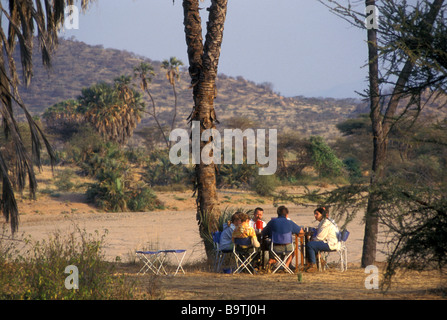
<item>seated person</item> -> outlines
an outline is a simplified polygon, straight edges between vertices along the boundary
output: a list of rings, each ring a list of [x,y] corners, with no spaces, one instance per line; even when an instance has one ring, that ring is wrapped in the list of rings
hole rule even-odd
[[[234,231],[240,223],[240,221],[239,214],[242,212],[237,212],[232,215],[229,225],[225,225],[221,235],[219,246],[222,251],[231,251],[233,250],[233,246],[232,235]]]
[[[254,228],[250,227],[249,224],[249,216],[245,213],[240,213],[239,215],[240,223],[235,229],[232,234],[232,241],[234,242],[235,237],[236,238],[251,238],[251,242],[255,247],[259,247],[259,244]],[[244,249],[250,248],[253,245],[243,245],[245,246],[240,246]]]
[[[279,206],[277,210],[278,217],[268,222],[266,226],[262,231],[262,236],[265,237],[272,238],[272,233],[285,234],[290,232],[298,235],[304,233],[303,229],[291,220],[288,217],[289,212],[287,207],[283,206]],[[279,252],[290,253],[293,249],[293,244],[291,243],[286,245],[274,245],[275,252]],[[293,255],[287,260],[285,264],[289,267],[291,260],[292,262]],[[269,262],[270,265],[275,262],[272,258]]]
[[[261,208],[259,207],[254,210],[253,218],[250,220],[249,225],[255,229],[256,234],[260,234],[263,228],[265,228],[266,224],[266,222],[262,220],[264,210]],[[262,229],[258,229],[256,225],[257,223],[257,221],[261,221],[262,225]]]
[[[316,256],[319,251],[331,251],[339,249],[339,242],[337,236],[339,230],[336,224],[333,220],[328,218],[328,210],[324,207],[318,207],[314,212],[315,219],[320,222],[317,229],[316,233],[309,243],[306,244],[308,264],[305,272],[314,272],[317,270],[316,263]]]

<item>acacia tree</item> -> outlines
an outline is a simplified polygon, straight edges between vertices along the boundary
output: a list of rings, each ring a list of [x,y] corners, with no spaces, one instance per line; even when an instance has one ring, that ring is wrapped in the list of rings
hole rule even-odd
[[[387,154],[388,138],[392,128],[407,112],[413,108],[420,112],[422,108],[421,98],[428,88],[435,92],[444,90],[447,71],[445,67],[445,51],[437,49],[437,44],[441,43],[445,47],[445,35],[442,31],[445,27],[445,20],[442,9],[445,0],[434,0],[430,2],[426,0],[419,1],[413,6],[408,5],[406,1],[395,1],[385,0],[380,8],[381,18],[380,22],[375,26],[365,24],[365,19],[371,12],[366,14],[355,12],[349,0],[348,7],[332,0],[327,0],[332,11],[356,26],[367,29],[369,90],[365,96],[369,101],[371,125],[373,136],[373,151],[372,172],[370,182],[370,188],[365,217],[365,231],[362,258],[362,267],[375,263],[381,195],[373,191],[383,178]],[[365,0],[365,8],[378,8],[376,0]],[[391,93],[387,95],[383,93],[383,86],[391,86]],[[408,102],[402,109],[401,104],[405,98]],[[383,63],[385,71],[381,72],[380,62]]]
[[[40,165],[42,142],[44,143],[51,159],[55,158],[51,147],[37,123],[35,122],[22,101],[18,92],[19,80],[14,53],[16,49],[20,47],[20,61],[22,68],[23,83],[29,85],[33,73],[32,64],[33,41],[36,33],[44,66],[50,66],[51,55],[57,45],[57,38],[59,29],[64,22],[64,11],[67,6],[74,4],[75,0],[38,0],[32,1],[16,0],[0,2],[0,19],[2,23],[0,27],[0,93],[2,124],[3,130],[6,136],[16,148],[15,164],[10,163],[4,158],[0,147],[0,176],[2,193],[1,194],[0,208],[7,222],[10,222],[12,233],[18,231],[18,209],[11,180],[9,168],[14,165],[18,170],[14,170],[19,191],[24,190],[28,178],[30,193],[34,198],[37,185],[34,169],[35,164]],[[14,106],[18,106],[19,110],[24,113],[30,132],[32,144],[32,150],[30,155],[22,140],[14,112]],[[86,9],[90,0],[81,0],[82,9]],[[7,25],[7,32],[2,28]]]
[[[216,79],[227,9],[227,0],[211,0],[211,6],[207,9],[209,13],[205,42],[203,42],[201,18],[199,10],[199,0],[183,0],[184,23],[191,81],[194,105],[192,112],[188,119],[190,122],[195,121],[200,122],[200,135],[204,130],[214,129],[217,121],[214,105],[214,101],[216,97]],[[204,216],[210,217],[207,221],[211,224],[210,231],[217,229],[217,219],[218,213],[217,206],[218,202],[216,186],[216,167],[214,163],[206,164],[201,160],[195,169],[196,182],[195,187],[197,194],[197,217],[201,234],[204,228]],[[209,144],[213,142],[211,137],[208,141],[200,141],[200,153]],[[207,253],[212,248],[206,248]]]

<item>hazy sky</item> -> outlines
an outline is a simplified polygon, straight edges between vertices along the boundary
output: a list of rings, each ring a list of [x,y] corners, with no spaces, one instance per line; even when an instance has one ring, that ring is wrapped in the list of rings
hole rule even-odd
[[[231,76],[241,76],[256,83],[271,82],[275,91],[285,96],[303,95],[309,97],[359,97],[354,91],[361,91],[365,89],[367,71],[364,67],[367,57],[366,32],[350,26],[347,22],[337,17],[316,0],[229,0],[221,54],[218,72]],[[122,49],[159,61],[174,56],[180,59],[187,65],[187,51],[184,32],[182,0],[161,0],[98,0],[88,12],[80,17],[79,30],[67,30],[61,34],[65,37],[74,36],[77,40],[94,45],[102,44],[106,48]],[[202,9],[202,19],[207,20],[207,11]],[[208,0],[201,4],[205,8],[210,5]]]

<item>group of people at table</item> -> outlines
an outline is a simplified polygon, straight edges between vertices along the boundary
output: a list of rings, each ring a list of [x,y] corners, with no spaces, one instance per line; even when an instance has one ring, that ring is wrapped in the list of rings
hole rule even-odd
[[[314,272],[318,270],[316,263],[316,257],[318,252],[323,251],[330,251],[337,250],[339,243],[337,236],[339,229],[335,222],[329,218],[329,212],[327,208],[323,207],[319,207],[314,210],[314,217],[319,223],[318,228],[307,231],[289,218],[289,212],[288,208],[284,206],[277,207],[277,218],[273,218],[267,224],[263,219],[263,214],[264,210],[261,208],[255,208],[252,219],[248,214],[241,212],[234,213],[222,232],[220,243],[220,250],[233,250],[234,243],[236,238],[251,238],[252,245],[257,248],[261,247],[262,251],[268,254],[273,233],[282,234],[294,234],[298,236],[306,236],[306,257],[307,263],[304,267],[304,272]],[[293,251],[293,244],[277,244],[273,243],[275,252],[289,252]],[[271,268],[273,264],[278,262],[274,259],[270,258],[267,264],[261,267]],[[293,256],[292,254],[286,262],[287,267],[291,263]]]

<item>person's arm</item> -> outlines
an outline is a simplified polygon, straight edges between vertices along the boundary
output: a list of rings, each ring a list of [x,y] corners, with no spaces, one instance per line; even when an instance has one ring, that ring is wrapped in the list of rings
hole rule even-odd
[[[271,226],[270,222],[269,222],[262,231],[261,233],[263,237],[267,237],[265,236],[269,237],[270,233]]]
[[[304,233],[303,229],[295,223],[292,220],[292,233],[295,234],[300,235]]]

